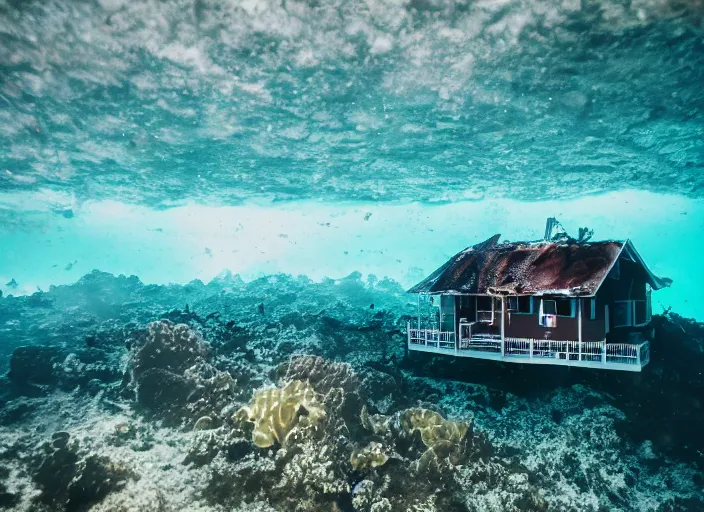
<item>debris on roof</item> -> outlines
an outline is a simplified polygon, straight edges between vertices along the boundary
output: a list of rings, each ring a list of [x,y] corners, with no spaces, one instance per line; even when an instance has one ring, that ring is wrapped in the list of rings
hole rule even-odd
[[[605,241],[595,242],[575,240],[497,243],[501,235],[497,234],[483,242],[463,250],[425,279],[410,289],[409,293],[444,293],[483,294],[500,292],[521,295],[555,294],[573,296],[593,296],[625,249],[628,257],[643,267],[652,288],[656,290],[670,285],[671,280],[657,277],[647,268],[630,241]]]

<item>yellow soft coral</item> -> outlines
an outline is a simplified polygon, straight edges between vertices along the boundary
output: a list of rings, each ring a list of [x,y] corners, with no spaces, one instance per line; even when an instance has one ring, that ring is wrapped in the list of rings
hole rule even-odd
[[[303,431],[309,428],[315,429],[325,418],[326,414],[316,392],[308,382],[295,380],[290,382],[284,388],[270,388],[256,391],[250,403],[238,410],[235,416],[236,421],[254,423],[252,438],[253,443],[260,448],[268,448],[277,443],[284,446],[295,431]]]
[[[420,431],[422,442],[429,448],[433,448],[440,455],[452,446],[461,442],[465,435],[468,429],[468,424],[461,422],[456,422],[444,419],[439,413],[430,410],[419,408],[413,408],[403,411],[400,415],[400,422],[403,429],[407,432]]]
[[[355,470],[365,469],[378,467],[383,465],[388,461],[389,457],[385,452],[382,445],[376,442],[372,442],[364,448],[354,451],[350,457],[350,463]]]
[[[363,427],[377,435],[385,434],[389,430],[390,417],[378,414],[373,415],[369,415],[366,405],[363,405],[360,415],[360,420]]]

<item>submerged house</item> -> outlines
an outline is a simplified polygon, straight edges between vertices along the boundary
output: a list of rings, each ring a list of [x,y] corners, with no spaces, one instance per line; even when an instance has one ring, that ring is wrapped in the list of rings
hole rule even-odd
[[[499,243],[500,234],[464,250],[408,291],[418,295],[418,319],[408,326],[408,350],[520,363],[561,365],[633,371],[640,371],[649,361],[651,306],[651,292],[670,285],[671,280],[654,276],[630,241],[590,241],[581,236],[578,241],[563,233],[553,237],[552,229],[560,224],[551,218],[546,229],[545,241]]]

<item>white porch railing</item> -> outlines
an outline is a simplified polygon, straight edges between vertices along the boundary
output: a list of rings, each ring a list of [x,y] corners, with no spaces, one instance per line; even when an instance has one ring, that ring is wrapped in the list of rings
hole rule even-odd
[[[455,333],[447,331],[440,331],[432,329],[409,329],[409,343],[412,345],[420,345],[446,349],[453,350],[455,349]]]
[[[503,344],[503,358],[511,360],[522,359],[555,359],[565,361],[586,362],[608,364],[645,366],[650,360],[649,342],[645,341],[638,344],[595,342],[560,341],[525,338],[506,337]],[[471,328],[463,329],[464,325],[460,324],[460,339],[456,342],[454,333],[429,329],[411,329],[409,323],[408,330],[409,349],[420,346],[455,353],[471,357],[471,352],[502,354],[502,342],[500,335],[490,334],[474,333]]]

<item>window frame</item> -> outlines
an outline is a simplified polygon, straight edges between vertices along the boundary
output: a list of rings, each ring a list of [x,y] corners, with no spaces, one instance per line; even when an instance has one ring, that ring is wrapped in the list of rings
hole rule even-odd
[[[633,314],[632,306],[629,307],[631,300],[615,300],[613,303],[612,324],[614,328],[629,327],[633,327],[633,323],[632,312]],[[626,306],[627,319],[626,323],[617,324],[617,304],[625,304]]]
[[[540,300],[538,315],[538,325],[542,327],[548,327],[544,321],[544,317],[551,316],[555,316],[555,321],[557,324],[557,318],[576,318],[576,298],[566,298],[562,297],[546,298],[541,297]],[[568,300],[570,304],[570,315],[561,315],[557,313],[557,300]],[[555,315],[543,313],[544,309],[544,304],[547,300],[555,303]]]
[[[647,325],[651,320],[648,308],[648,298],[644,299],[638,299],[616,300],[614,302],[614,306],[617,304],[627,304],[627,315],[629,322],[624,324],[615,324],[615,315],[614,317],[613,328],[632,327],[641,327]],[[645,313],[644,322],[640,323],[636,323],[636,303],[644,303],[645,309]]]
[[[496,314],[495,301],[493,296],[485,295],[477,295],[475,301],[475,317],[477,322],[480,322],[493,324]],[[491,300],[491,310],[479,309],[479,298],[485,298]],[[490,313],[490,319],[480,319],[479,313]]]
[[[516,295],[507,297],[507,302],[508,306],[507,311],[513,314],[528,315],[534,314],[534,307],[533,296],[527,295]],[[529,298],[529,311],[520,311],[519,308],[521,298]],[[516,302],[516,308],[511,308],[510,303],[513,298]]]
[[[576,318],[576,300],[573,298],[555,298],[556,307],[555,312],[556,310],[556,316],[564,318]],[[570,309],[570,315],[562,315],[557,312],[557,304],[558,300],[565,301],[569,301]]]
[[[555,299],[545,299],[541,297],[540,299],[538,315],[538,325],[545,328],[553,328],[557,327],[557,315],[547,314],[544,313],[544,306],[546,301],[550,301],[555,303],[555,314],[557,311],[557,305]],[[555,325],[553,326],[547,325],[547,322],[543,321],[548,317],[555,317]]]
[[[649,321],[648,314],[648,303],[647,299],[639,300],[632,300],[632,306],[633,310],[632,314],[633,326],[636,327],[641,327],[647,325]],[[636,303],[643,303],[644,308],[644,321],[641,323],[636,323],[637,318],[636,313]]]

